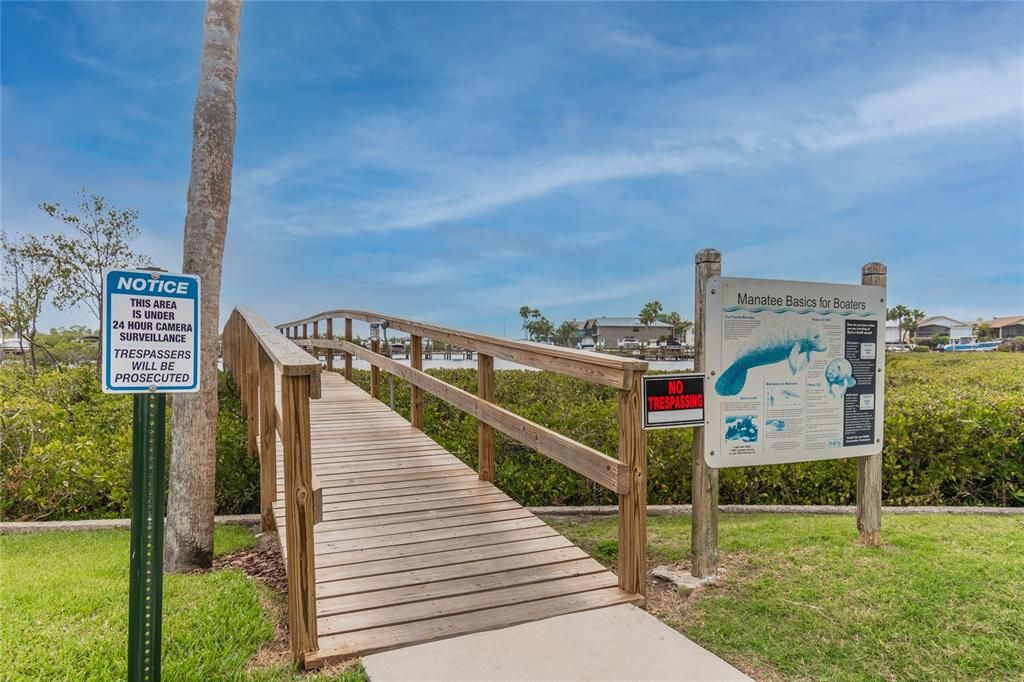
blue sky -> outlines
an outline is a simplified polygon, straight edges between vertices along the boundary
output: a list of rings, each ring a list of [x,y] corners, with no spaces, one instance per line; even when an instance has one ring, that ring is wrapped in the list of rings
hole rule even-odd
[[[636,313],[651,298],[692,317],[694,252],[706,246],[721,249],[725,275],[858,282],[861,264],[878,259],[889,265],[890,301],[966,319],[1024,312],[1024,4],[373,4],[249,2],[243,9],[233,196],[225,261],[222,311],[245,303],[277,322],[335,306],[372,309],[494,333],[518,334],[518,306],[537,306],[553,320]],[[179,269],[203,11],[201,3],[2,3],[2,226],[10,232],[40,232],[58,227],[35,207],[41,201],[73,202],[75,188],[86,187],[141,212],[142,248],[167,270]],[[46,314],[47,325],[88,320],[84,311]]]

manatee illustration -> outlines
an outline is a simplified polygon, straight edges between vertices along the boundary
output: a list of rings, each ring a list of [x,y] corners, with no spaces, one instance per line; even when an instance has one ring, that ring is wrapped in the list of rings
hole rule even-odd
[[[827,383],[830,395],[836,397],[840,397],[844,396],[848,388],[856,385],[856,381],[852,376],[852,366],[850,362],[843,358],[835,358],[826,367],[824,375]]]
[[[761,366],[770,365],[787,359],[792,373],[795,374],[807,366],[812,352],[822,352],[828,349],[828,341],[818,326],[808,323],[782,327],[766,327],[741,347],[732,365],[725,370],[716,382],[715,389],[719,395],[728,396],[735,395],[741,392],[745,384],[748,370]]]

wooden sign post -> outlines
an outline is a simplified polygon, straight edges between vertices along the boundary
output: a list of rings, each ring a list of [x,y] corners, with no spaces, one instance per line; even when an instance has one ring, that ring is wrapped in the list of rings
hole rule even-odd
[[[856,492],[857,508],[857,526],[860,533],[860,540],[862,544],[876,547],[880,545],[882,483],[882,455],[880,454],[865,456],[857,458],[857,488]],[[862,267],[861,285],[876,286],[886,289],[887,284],[887,268],[883,263],[871,262]],[[878,379],[884,382],[884,375]]]
[[[717,575],[718,559],[718,518],[719,472],[707,465],[704,458],[705,427],[701,426],[694,429],[692,462],[691,573],[697,579],[712,579]],[[713,249],[704,249],[695,255],[695,317],[694,321],[695,339],[694,372],[705,373],[706,353],[704,332],[705,324],[705,290],[708,279],[721,274],[721,253]]]

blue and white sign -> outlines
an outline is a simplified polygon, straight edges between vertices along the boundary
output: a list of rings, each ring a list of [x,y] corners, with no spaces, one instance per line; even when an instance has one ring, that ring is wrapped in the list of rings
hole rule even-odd
[[[102,331],[103,391],[110,393],[142,393],[197,392],[200,386],[199,348],[200,340],[200,280],[198,276],[142,270],[111,269],[104,272],[104,327]]]
[[[809,461],[878,454],[882,450],[884,415],[885,290],[874,286],[720,277],[708,279],[705,306],[706,391],[705,462],[715,468]]]

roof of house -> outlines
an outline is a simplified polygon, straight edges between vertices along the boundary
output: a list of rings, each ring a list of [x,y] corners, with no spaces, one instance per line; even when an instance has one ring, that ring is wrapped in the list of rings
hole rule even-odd
[[[1000,328],[1020,324],[1024,324],[1024,315],[1019,315],[1017,316],[1011,316],[994,318],[986,323],[992,328]]]
[[[0,348],[8,352],[22,352],[27,350],[27,344],[24,344],[20,338],[14,337],[13,338],[3,339],[0,343]]]
[[[959,326],[963,326],[968,327],[972,325],[943,315],[938,315],[926,318],[917,324],[920,327],[927,326],[938,323],[941,321],[949,322]],[[942,324],[939,326],[951,326],[947,324]]]
[[[593,320],[598,326],[621,327],[631,327],[644,326],[640,321],[638,317],[598,317]],[[653,327],[670,328],[671,325],[659,321],[655,321],[649,326]]]

